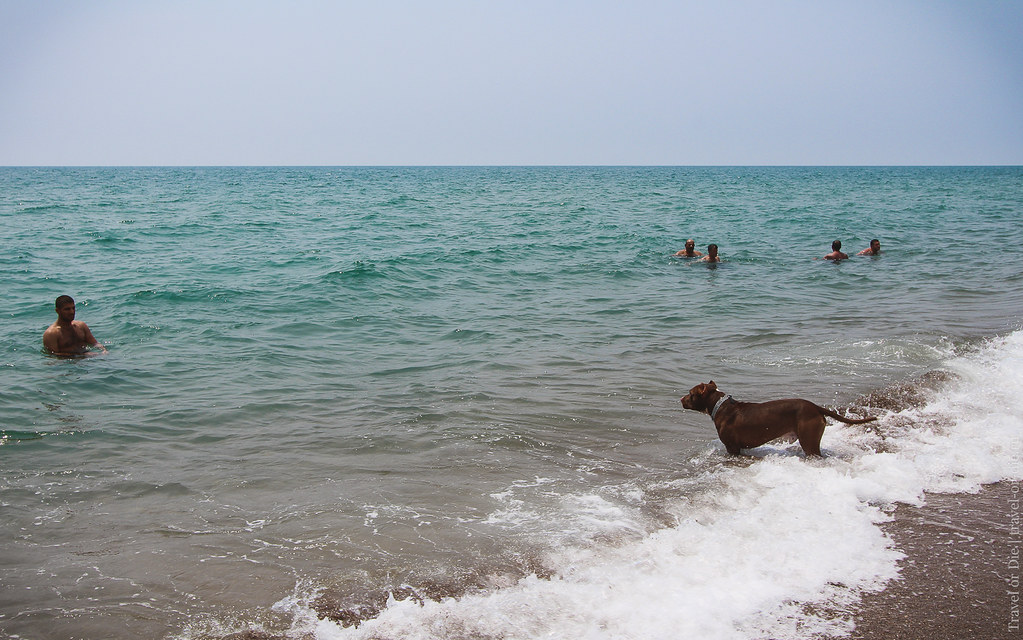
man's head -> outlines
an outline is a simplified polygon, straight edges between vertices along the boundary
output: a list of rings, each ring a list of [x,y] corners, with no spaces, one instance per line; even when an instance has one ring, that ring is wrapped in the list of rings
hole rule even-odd
[[[708,245],[708,254],[712,257],[717,255],[718,251],[718,246],[715,244],[712,244]]]
[[[840,251],[842,246],[842,244],[840,240],[834,240],[832,244],[832,250],[835,251]]]
[[[881,245],[878,239],[872,239],[870,242],[870,248],[875,254],[880,252]]]
[[[695,246],[695,241],[691,238],[687,240],[686,239],[685,246],[686,251],[690,251],[694,250]]]
[[[75,316],[75,301],[71,296],[65,295],[60,295],[55,302],[55,310],[60,318],[67,321],[73,320]]]

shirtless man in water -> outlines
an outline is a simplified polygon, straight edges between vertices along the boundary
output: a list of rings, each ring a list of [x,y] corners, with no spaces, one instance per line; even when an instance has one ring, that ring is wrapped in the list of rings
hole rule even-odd
[[[685,248],[674,254],[677,257],[687,257],[685,258],[699,257],[703,256],[703,252],[695,251],[695,241],[692,239],[688,239],[685,243]]]
[[[718,248],[716,244],[709,244],[708,247],[708,254],[702,258],[701,262],[713,262],[711,263],[721,262],[721,259],[718,255]]]
[[[841,241],[835,240],[832,244],[832,252],[824,257],[825,260],[839,261],[841,260],[848,259],[849,256],[841,251]]]
[[[58,318],[43,334],[43,346],[50,353],[61,356],[80,355],[88,352],[90,347],[98,348],[101,352],[106,353],[106,348],[96,340],[86,323],[75,319],[76,310],[74,300],[70,296],[62,295],[56,299],[55,308]]]
[[[881,245],[878,239],[872,239],[869,244],[869,247],[859,252],[857,255],[862,255],[875,256],[880,255],[881,251]]]

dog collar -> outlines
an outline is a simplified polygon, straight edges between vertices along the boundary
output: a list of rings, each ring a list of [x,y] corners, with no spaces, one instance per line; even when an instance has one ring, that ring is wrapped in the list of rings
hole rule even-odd
[[[715,418],[716,414],[724,402],[731,399],[731,395],[725,395],[717,401],[710,413],[712,420]]]

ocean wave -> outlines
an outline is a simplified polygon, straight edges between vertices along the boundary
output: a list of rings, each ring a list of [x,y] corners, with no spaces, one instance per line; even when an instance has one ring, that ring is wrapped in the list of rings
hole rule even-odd
[[[45,438],[70,434],[75,435],[82,432],[77,429],[72,428],[53,431],[36,431],[9,429],[0,429],[0,446],[37,440]]]
[[[927,499],[927,487],[986,480],[962,467],[990,468],[989,419],[969,402],[996,406],[1007,399],[987,393],[1006,381],[960,369],[988,349],[981,339],[1019,326],[1021,261],[1012,252],[982,252],[965,261],[937,247],[1019,244],[1020,170],[715,168],[211,169],[0,171],[12,203],[55,206],[43,214],[4,214],[10,291],[3,353],[5,457],[6,586],[21,599],[0,611],[1,634],[80,636],[82,624],[104,637],[159,637],[198,617],[292,638],[342,633],[327,611],[374,604],[354,616],[361,633],[395,637],[405,623],[441,637],[675,637],[675,602],[705,636],[797,635],[816,625],[838,632],[847,627],[841,616],[801,616],[803,582],[782,580],[774,598],[755,600],[756,617],[778,621],[793,606],[796,631],[772,634],[740,621],[707,623],[699,601],[729,598],[731,563],[709,555],[709,536],[748,557],[731,560],[748,580],[734,588],[773,590],[768,576],[788,570],[763,554],[789,557],[757,537],[795,531],[811,560],[825,554],[811,538],[848,526],[864,533],[857,547],[840,542],[832,552],[863,557],[850,583],[827,557],[818,574],[796,571],[795,577],[851,597],[882,582],[892,559],[872,547],[877,525],[900,500]],[[796,446],[772,444],[742,458],[724,455],[707,416],[681,410],[679,391],[712,378],[744,401],[799,396],[881,416],[873,426],[828,428],[823,444],[830,458],[806,461]],[[40,334],[53,319],[53,296],[67,291],[79,299],[79,313],[111,353],[75,361],[40,357]],[[690,236],[721,244],[725,262],[717,268],[669,257]],[[885,255],[830,264],[816,260],[836,236],[854,251],[879,234]],[[110,479],[188,486],[194,493],[153,492],[135,500],[111,500]],[[192,540],[149,533],[167,527],[195,531],[226,520],[221,535]],[[76,510],[64,527],[35,526],[36,517],[69,504]],[[121,549],[123,557],[78,558],[79,550]],[[40,468],[79,474],[34,481]],[[974,394],[946,407],[961,386]],[[653,605],[672,610],[661,627]],[[380,514],[364,526],[364,503]],[[959,446],[964,428],[978,437]]]
[[[375,261],[363,260],[355,260],[350,265],[337,268],[326,274],[323,278],[329,282],[353,283],[365,280],[380,279],[403,279],[411,281],[413,278],[404,273],[395,261],[390,261],[386,264],[379,264]]]
[[[989,482],[1023,478],[1023,332],[1014,332],[963,355],[950,357],[939,371],[864,396],[863,405],[880,414],[877,426],[830,425],[822,443],[826,459],[803,459],[795,445],[770,444],[752,451],[750,458],[727,458],[718,444],[689,462],[702,470],[694,476],[631,490],[631,503],[595,493],[562,492],[558,484],[537,479],[527,489],[558,493],[559,513],[537,512],[514,495],[528,485],[511,486],[490,518],[521,527],[536,519],[568,535],[553,535],[541,568],[532,568],[502,587],[482,578],[449,590],[407,585],[373,601],[329,595],[310,582],[274,606],[293,617],[288,637],[307,635],[323,640],[362,638],[538,638],[542,637],[743,639],[754,637],[820,638],[845,636],[854,628],[848,610],[865,593],[878,590],[898,575],[902,554],[880,528],[898,504],[923,504],[927,492],[970,492]],[[661,507],[673,516],[671,526],[654,526],[641,507],[656,495],[664,497]]]

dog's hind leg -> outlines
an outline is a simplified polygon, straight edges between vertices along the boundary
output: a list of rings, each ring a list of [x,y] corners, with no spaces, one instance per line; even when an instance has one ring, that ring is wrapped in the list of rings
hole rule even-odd
[[[819,416],[816,420],[801,424],[798,429],[798,439],[801,447],[807,456],[814,456],[823,457],[820,448],[820,443],[825,429],[826,421],[823,416]]]

